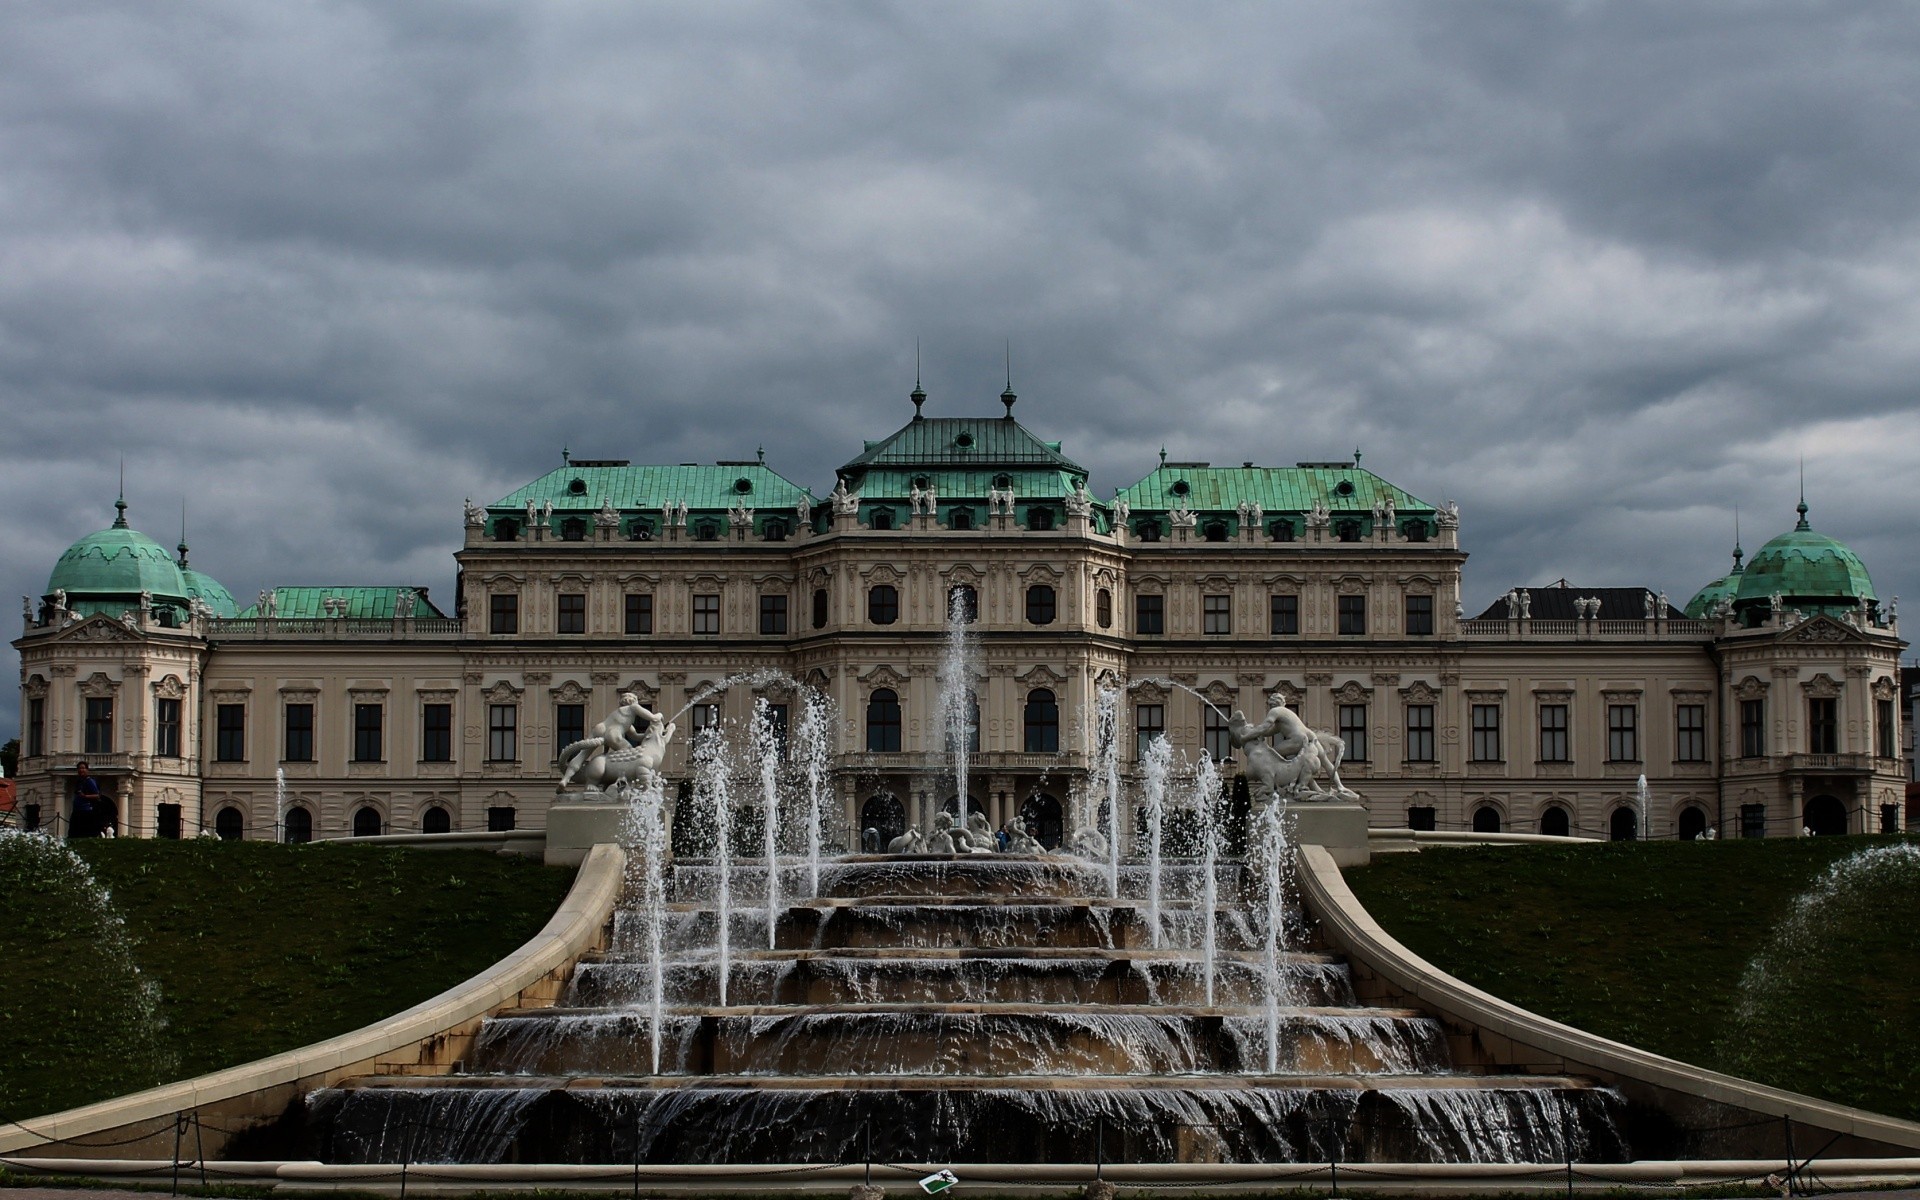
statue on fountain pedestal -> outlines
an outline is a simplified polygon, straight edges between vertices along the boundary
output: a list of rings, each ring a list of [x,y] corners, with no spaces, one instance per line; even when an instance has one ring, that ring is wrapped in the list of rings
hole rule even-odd
[[[558,758],[564,769],[556,790],[562,790],[577,777],[591,792],[616,782],[632,782],[644,787],[658,780],[658,768],[676,728],[660,714],[646,709],[634,693],[622,693],[619,706],[594,728],[589,736],[562,749]]]
[[[1300,801],[1358,800],[1358,795],[1343,785],[1338,770],[1344,756],[1345,742],[1334,732],[1313,730],[1275,694],[1269,697],[1270,708],[1265,721],[1255,726],[1236,708],[1227,721],[1231,746],[1242,751],[1252,801],[1262,806],[1275,800]]]

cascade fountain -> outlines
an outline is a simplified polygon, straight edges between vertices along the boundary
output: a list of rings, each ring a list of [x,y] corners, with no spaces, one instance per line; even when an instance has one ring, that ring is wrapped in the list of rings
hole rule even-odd
[[[454,1075],[369,1076],[314,1093],[307,1108],[316,1156],[332,1161],[780,1162],[973,1161],[1553,1161],[1622,1157],[1618,1096],[1575,1079],[1456,1067],[1440,1023],[1408,1009],[1361,1006],[1345,963],[1315,947],[1291,886],[1291,847],[1283,805],[1256,809],[1246,862],[1225,860],[1219,778],[1210,761],[1185,765],[1158,739],[1128,795],[1117,762],[1117,690],[1100,718],[1104,742],[1092,794],[1105,793],[1107,841],[1085,857],[1038,853],[927,855],[826,854],[817,840],[835,722],[809,698],[795,727],[794,769],[773,770],[764,712],[739,739],[754,752],[734,754],[722,729],[706,730],[693,746],[691,795],[679,815],[712,856],[668,861],[659,781],[628,794],[638,864],[606,954],[580,962],[558,1007],[504,1011],[486,1019]],[[733,831],[734,797],[763,815],[767,911],[737,911]],[[775,833],[801,820],[808,825],[808,862],[782,867]],[[1147,836],[1127,863],[1116,857],[1137,808],[1147,813]]]
[[[972,686],[975,668],[969,624],[973,616],[967,601],[968,593],[956,587],[950,594],[947,615],[947,634],[938,674],[940,724],[952,766],[957,799],[956,828],[968,829],[968,789],[973,717]]]

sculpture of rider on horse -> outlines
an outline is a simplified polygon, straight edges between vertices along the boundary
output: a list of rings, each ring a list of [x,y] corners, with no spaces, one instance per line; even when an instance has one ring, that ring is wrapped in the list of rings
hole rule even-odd
[[[1274,800],[1357,800],[1357,794],[1345,787],[1338,774],[1346,743],[1331,731],[1314,731],[1284,703],[1284,697],[1277,692],[1269,697],[1270,708],[1264,722],[1255,726],[1236,708],[1227,721],[1230,744],[1243,753],[1244,768],[1253,802],[1264,805]]]
[[[563,769],[557,790],[562,790],[577,777],[589,791],[597,791],[614,782],[630,781],[643,787],[656,782],[658,769],[677,726],[644,707],[633,692],[620,695],[620,706],[594,727],[589,736],[560,750],[559,761]]]

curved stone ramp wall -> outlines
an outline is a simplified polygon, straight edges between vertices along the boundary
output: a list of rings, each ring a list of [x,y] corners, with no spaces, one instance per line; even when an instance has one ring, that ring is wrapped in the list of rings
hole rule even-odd
[[[1347,955],[1362,996],[1426,1010],[1447,1026],[1457,1062],[1499,1067],[1502,1071],[1585,1075],[1620,1090],[1636,1111],[1635,1150],[1645,1158],[1773,1158],[1778,1163],[1790,1119],[1798,1156],[1845,1157],[1911,1156],[1920,1150],[1920,1124],[1769,1087],[1660,1056],[1539,1016],[1471,986],[1421,959],[1379,926],[1351,892],[1334,860],[1321,846],[1301,845],[1298,856],[1302,897],[1329,949]],[[1666,1145],[1645,1144],[1664,1136],[1672,1140]],[[1685,1131],[1717,1130],[1699,1137]]]
[[[174,1155],[177,1116],[197,1113],[200,1125],[186,1134],[181,1152],[191,1158],[197,1142],[209,1159],[224,1157],[237,1134],[242,1141],[234,1150],[245,1154],[248,1133],[258,1139],[311,1091],[359,1074],[442,1074],[464,1057],[482,1018],[503,1008],[547,1005],[557,999],[579,957],[600,947],[623,885],[625,854],[617,845],[598,845],[588,854],[562,904],[538,934],[492,967],[440,994],[379,1023],[288,1052],[102,1102],[0,1127],[0,1155],[123,1159]],[[288,1158],[282,1146],[267,1141],[259,1146],[265,1157]]]

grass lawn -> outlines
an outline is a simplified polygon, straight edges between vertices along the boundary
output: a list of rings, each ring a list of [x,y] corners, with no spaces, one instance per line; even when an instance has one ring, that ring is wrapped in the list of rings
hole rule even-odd
[[[1379,857],[1346,875],[1357,896],[1391,934],[1440,968],[1513,1003],[1581,1028],[1672,1057],[1777,1086],[1910,1119],[1920,1119],[1920,935],[1920,844],[1911,838],[1826,838],[1700,842],[1601,843],[1590,846],[1445,849]]]
[[[71,844],[112,899],[105,910],[66,857],[22,845],[44,839],[0,838],[0,891],[9,908],[0,942],[0,1117],[29,1117],[269,1055],[360,1027],[427,998],[497,962],[545,924],[571,884],[573,871],[480,851],[418,851],[335,843],[292,846],[257,842],[102,840]]]

